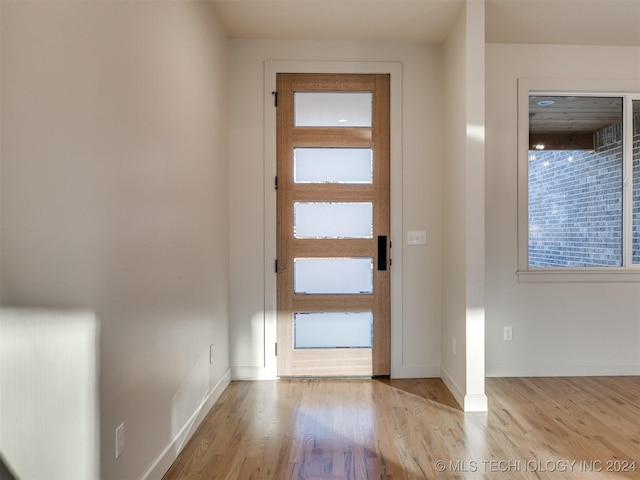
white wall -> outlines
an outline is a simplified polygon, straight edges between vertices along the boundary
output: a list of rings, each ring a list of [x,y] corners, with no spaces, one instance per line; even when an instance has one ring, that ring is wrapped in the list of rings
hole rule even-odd
[[[518,266],[517,231],[517,82],[518,78],[536,78],[635,79],[640,81],[640,48],[634,47],[548,46],[491,44],[486,49],[486,108],[487,130],[486,153],[486,299],[486,332],[487,376],[566,375],[612,375],[640,373],[640,283],[519,283],[516,273]],[[503,341],[503,326],[513,326],[513,341]]]
[[[208,2],[55,2],[1,2],[1,145],[1,301],[6,305],[90,310],[100,320],[101,479],[161,478],[205,399],[211,400],[228,379],[228,211],[227,38]],[[122,458],[114,460],[115,429],[121,422],[125,423],[126,447]],[[213,345],[213,364],[209,363],[209,345]]]
[[[44,311],[0,308],[0,454],[17,479],[82,480],[99,478],[99,444],[98,325],[94,314],[86,312]]]
[[[484,71],[482,62],[484,57],[484,2],[475,0],[465,5],[442,47],[443,52],[444,96],[446,104],[444,115],[443,234],[443,263],[442,272],[443,290],[442,365],[441,376],[465,411],[486,410],[486,398],[484,391],[484,227]]]
[[[401,138],[392,138],[392,143],[401,142],[402,159],[392,169],[392,184],[400,185],[392,193],[401,203],[400,218],[392,218],[392,224],[399,221],[401,233],[392,239],[395,250],[406,241],[406,230],[426,230],[428,242],[425,246],[403,246],[401,263],[394,262],[394,268],[402,268],[402,288],[394,307],[403,313],[392,318],[392,331],[400,332],[391,341],[397,346],[392,353],[392,370],[396,376],[438,376],[440,363],[441,245],[441,98],[440,55],[438,46],[412,44],[335,42],[231,40],[231,158],[230,171],[231,205],[231,362],[235,378],[254,378],[271,374],[264,366],[272,364],[273,347],[269,321],[272,289],[275,279],[272,268],[275,256],[264,248],[273,243],[269,235],[275,234],[275,216],[266,214],[265,195],[275,195],[272,185],[274,172],[265,163],[265,145],[273,144],[273,139],[265,138],[265,108],[271,108],[264,98],[264,65],[267,60],[291,61],[344,62],[347,67],[356,62],[402,62]],[[391,209],[398,209],[397,201]]]

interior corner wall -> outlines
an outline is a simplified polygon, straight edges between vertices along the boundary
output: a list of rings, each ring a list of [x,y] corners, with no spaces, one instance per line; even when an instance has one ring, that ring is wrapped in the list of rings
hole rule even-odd
[[[270,305],[268,282],[274,282],[273,266],[276,255],[266,248],[265,235],[275,231],[275,217],[266,212],[265,195],[275,195],[271,166],[265,166],[265,146],[273,142],[265,137],[264,108],[274,108],[270,98],[265,102],[264,70],[266,60],[341,63],[348,65],[360,62],[400,62],[402,66],[402,123],[399,136],[391,138],[392,146],[401,144],[402,157],[392,168],[392,183],[401,185],[402,192],[394,191],[402,204],[401,217],[391,219],[402,226],[401,234],[392,240],[395,249],[402,245],[402,264],[394,262],[394,268],[402,266],[402,294],[394,301],[401,302],[402,317],[392,317],[392,331],[397,325],[402,337],[392,340],[402,351],[392,351],[392,359],[401,359],[391,367],[396,376],[417,377],[437,377],[440,371],[441,239],[441,134],[441,71],[439,46],[404,43],[336,42],[254,40],[231,40],[230,184],[231,240],[231,363],[234,378],[261,378],[275,347],[266,341],[274,336],[267,331]],[[407,230],[426,230],[428,244],[413,246],[405,245]]]
[[[518,137],[517,84],[519,78],[604,79],[619,79],[636,80],[640,87],[640,47],[625,47],[488,44],[486,52],[486,118],[487,124],[486,147],[486,340],[487,376],[640,375],[640,284],[620,282],[586,282],[518,283],[518,270],[517,168]],[[513,326],[513,341],[503,341],[503,326]]]
[[[443,302],[442,345],[442,378],[465,411],[486,410],[486,399],[484,389],[484,188],[484,1],[467,1],[442,47],[444,67],[444,97],[446,104],[444,120],[443,216]]]
[[[444,146],[443,169],[443,204],[442,319],[442,379],[454,395],[459,404],[463,404],[466,380],[466,230],[466,189],[461,188],[465,177],[466,131],[466,5],[455,23],[442,47],[443,54],[444,98],[447,107],[444,111],[444,131],[443,142]]]
[[[467,15],[466,60],[467,67],[466,86],[466,168],[465,180],[466,200],[466,292],[466,391],[463,407],[465,411],[487,411],[487,399],[485,393],[485,228],[484,220],[485,212],[485,37],[485,0],[469,0],[466,6]]]
[[[99,321],[100,343],[101,479],[160,478],[185,440],[202,407],[214,398],[229,379],[228,286],[228,41],[210,2],[61,2],[1,2],[1,169],[0,294],[3,305],[37,308],[41,310],[78,309],[92,311]],[[119,460],[115,459],[115,428],[125,423],[125,449]]]

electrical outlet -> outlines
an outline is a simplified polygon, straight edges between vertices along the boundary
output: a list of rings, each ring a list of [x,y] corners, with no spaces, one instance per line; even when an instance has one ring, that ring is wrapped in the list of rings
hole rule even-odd
[[[513,339],[513,335],[512,328],[511,326],[505,326],[504,329],[504,340],[506,341],[510,341]]]
[[[456,338],[454,337],[452,337],[452,353],[455,354],[456,352]]]
[[[125,442],[124,423],[122,423],[116,428],[115,433],[116,444],[115,457],[117,460],[121,456],[124,451]]]
[[[214,346],[212,343],[210,346],[210,364],[214,363],[213,362],[214,356]]]

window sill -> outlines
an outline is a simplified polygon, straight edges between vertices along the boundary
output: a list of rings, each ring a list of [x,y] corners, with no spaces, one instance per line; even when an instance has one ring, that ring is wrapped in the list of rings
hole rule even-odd
[[[589,283],[634,282],[640,283],[640,269],[636,268],[622,269],[590,269],[586,268],[584,269],[551,269],[521,270],[517,272],[519,283],[551,283],[555,282],[578,283],[591,282]]]

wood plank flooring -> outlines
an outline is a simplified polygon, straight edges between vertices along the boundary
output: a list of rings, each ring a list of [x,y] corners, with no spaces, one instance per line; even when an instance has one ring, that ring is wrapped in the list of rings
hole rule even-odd
[[[640,377],[567,377],[561,378],[489,378],[486,385],[490,413],[463,413],[440,379],[384,380],[354,380],[328,379],[232,382],[223,394],[162,480],[247,479],[553,479],[640,479]]]

